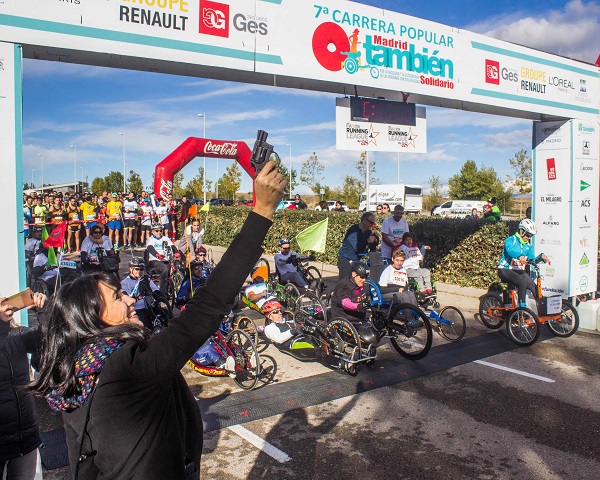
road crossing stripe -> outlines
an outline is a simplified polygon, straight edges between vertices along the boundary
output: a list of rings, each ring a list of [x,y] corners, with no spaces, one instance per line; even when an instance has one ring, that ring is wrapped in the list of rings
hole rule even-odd
[[[279,462],[284,463],[292,459],[291,457],[285,453],[247,429],[240,425],[234,425],[227,428],[232,431]]]
[[[554,384],[555,380],[545,377],[518,370],[503,366],[495,364],[481,360],[476,360],[472,363],[476,363],[506,371],[520,375],[536,379],[542,381]]]

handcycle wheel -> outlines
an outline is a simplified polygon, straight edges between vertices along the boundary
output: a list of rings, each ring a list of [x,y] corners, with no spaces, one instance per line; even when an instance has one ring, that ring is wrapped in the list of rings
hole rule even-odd
[[[255,345],[258,345],[259,341],[257,328],[255,322],[247,316],[243,315],[235,318],[233,328],[236,329],[243,330],[251,339]]]
[[[162,295],[157,295],[151,307],[152,312],[154,316],[153,323],[156,318],[159,318],[163,320],[165,327],[173,317],[172,309],[169,303],[166,298]]]
[[[180,270],[176,271],[175,271],[172,277],[173,286],[174,288],[174,292],[175,296],[178,294],[182,284],[184,280],[184,277]]]
[[[265,385],[274,381],[274,378],[277,372],[277,364],[274,358],[268,355],[260,355],[261,366],[261,370],[259,380],[261,384]]]
[[[344,368],[349,374],[353,376],[357,374],[357,363],[346,363],[344,359],[359,360],[361,355],[360,342],[360,338],[353,324],[348,320],[340,317],[336,317],[329,321],[324,329],[328,335],[330,344],[338,355],[342,357],[341,362],[341,366],[345,364]]]
[[[524,307],[519,307],[510,312],[506,322],[506,328],[508,337],[515,343],[520,346],[529,346],[536,342],[540,334],[540,325],[538,317],[532,310]]]
[[[327,320],[325,307],[316,295],[311,292],[305,292],[297,298],[294,308],[294,314],[301,313],[309,316],[322,326],[325,326]]]
[[[256,348],[249,335],[241,330],[237,329],[231,331],[226,337],[225,342],[231,350],[235,361],[235,375],[234,380],[239,387],[245,390],[250,390],[254,388],[259,381],[261,368],[260,358]]]
[[[49,288],[45,281],[38,279],[36,280],[35,280],[31,288],[32,292],[35,293],[40,293],[44,294],[48,299],[50,296]]]
[[[412,360],[416,360],[424,357],[430,349],[432,344],[432,330],[425,314],[421,309],[411,304],[403,303],[399,303],[393,307],[388,320],[388,328],[390,335],[390,340],[395,350],[402,356]]]
[[[504,324],[504,319],[494,316],[489,315],[489,309],[494,308],[503,307],[502,295],[495,293],[487,293],[480,299],[479,308],[479,313],[481,321],[487,328],[494,329],[500,328]]]
[[[561,320],[548,320],[546,324],[551,333],[556,336],[564,338],[571,336],[578,330],[579,322],[579,317],[578,313],[572,305],[567,301],[563,300],[561,310]]]
[[[438,322],[439,332],[443,337],[449,341],[456,342],[464,337],[466,330],[466,321],[461,311],[457,308],[453,306],[446,306],[440,311],[439,315],[442,319]]]
[[[287,283],[284,287],[283,291],[284,293],[284,298],[282,299],[288,309],[294,310],[295,304],[297,300],[300,295],[298,288],[292,283]]]
[[[173,307],[174,309],[175,303],[175,298],[176,298],[174,285],[173,280],[172,281],[169,277],[166,281],[166,296],[168,299],[169,304],[172,310]]]
[[[304,278],[306,282],[310,285],[312,281],[316,280],[320,280],[322,278],[322,274],[321,273],[317,268],[313,266],[310,266],[305,269],[305,273]]]

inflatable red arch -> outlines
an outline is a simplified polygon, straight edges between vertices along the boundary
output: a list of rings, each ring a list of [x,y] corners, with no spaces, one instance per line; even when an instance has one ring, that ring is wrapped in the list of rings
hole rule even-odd
[[[173,181],[175,174],[185,167],[192,160],[197,157],[203,157],[235,159],[243,169],[252,178],[254,178],[250,160],[252,154],[251,150],[245,142],[237,141],[208,139],[204,138],[189,137],[160,163],[155,167],[154,188],[154,192],[159,198],[164,198],[173,191]]]

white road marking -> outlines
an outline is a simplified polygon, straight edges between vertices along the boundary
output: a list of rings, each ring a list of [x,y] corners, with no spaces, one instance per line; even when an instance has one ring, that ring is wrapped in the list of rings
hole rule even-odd
[[[257,435],[240,425],[234,425],[227,428],[235,433],[259,449],[279,462],[284,463],[289,461],[292,458],[284,452],[280,450]]]
[[[518,370],[503,366],[484,361],[480,360],[475,360],[474,363],[476,363],[506,371],[535,379],[549,383],[554,383],[555,380],[545,377]]]

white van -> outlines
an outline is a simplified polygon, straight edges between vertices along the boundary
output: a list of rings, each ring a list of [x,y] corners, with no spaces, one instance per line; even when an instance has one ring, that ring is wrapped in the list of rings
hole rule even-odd
[[[484,201],[466,200],[450,200],[435,208],[432,213],[434,215],[439,215],[448,218],[464,218],[471,215],[473,208],[476,208],[482,216],[484,206],[488,203]]]

